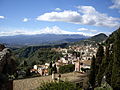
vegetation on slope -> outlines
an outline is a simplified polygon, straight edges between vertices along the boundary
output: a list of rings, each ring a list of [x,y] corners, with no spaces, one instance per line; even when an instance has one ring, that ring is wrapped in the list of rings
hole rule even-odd
[[[84,40],[79,41],[74,43],[73,46],[74,44],[83,45],[88,45],[92,44],[94,46],[98,43],[102,42],[108,38],[108,36],[103,33],[101,33],[99,34]]]
[[[105,50],[105,54],[102,49],[102,47],[100,51],[100,48],[101,47],[99,47],[96,57],[95,61],[95,65],[96,69],[92,72],[93,69],[91,69],[92,74],[95,73],[96,73],[95,77],[94,79],[96,80],[94,85],[93,86],[97,85],[98,86],[100,87],[102,82],[104,76],[104,78],[106,83],[112,86],[113,90],[119,90],[120,88],[120,27],[119,29],[112,33],[106,41],[104,45],[106,45],[103,47],[107,48]],[[91,81],[93,80],[89,79],[91,83]],[[91,67],[93,67],[92,65]],[[92,83],[91,84],[92,86]]]
[[[52,82],[44,83],[37,89],[40,90],[82,90],[80,88],[76,87],[77,86],[73,83],[67,81],[63,82],[62,81],[58,82]]]
[[[103,33],[101,33],[99,34],[94,36],[87,40],[89,40],[94,41],[98,43],[99,42],[106,40],[108,36]]]
[[[115,36],[114,49],[114,58],[113,56],[114,60],[112,70],[111,84],[114,89],[116,90],[120,89],[120,29],[119,29],[116,34]]]
[[[51,48],[42,48],[38,50],[37,51],[27,58],[28,63],[31,65],[32,63],[37,64],[44,64],[44,63],[58,60],[62,55],[62,54],[50,49]]]
[[[45,64],[46,62],[50,63],[52,60],[53,62],[59,59],[62,55],[61,53],[55,51],[50,48],[41,48],[41,46],[30,46],[32,47],[27,47],[19,49],[14,51],[14,56],[16,57],[14,57],[16,61],[17,65],[17,70],[24,75],[20,75],[16,74],[16,77],[21,78],[22,78],[26,77],[31,76],[30,71],[31,68],[32,70],[33,66],[34,65]]]

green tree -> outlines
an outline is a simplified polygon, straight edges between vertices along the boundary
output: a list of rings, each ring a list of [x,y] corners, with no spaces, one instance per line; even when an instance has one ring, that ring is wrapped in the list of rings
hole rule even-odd
[[[93,89],[95,85],[95,69],[96,71],[95,63],[95,59],[96,61],[95,56],[93,56],[92,59],[91,68],[89,78],[89,82]]]
[[[53,70],[56,74],[57,72],[57,70],[56,63],[53,68]]]
[[[105,75],[105,71],[108,66],[109,62],[109,46],[106,46],[106,49],[104,59],[103,57],[102,62],[99,68],[98,75],[97,76],[98,86],[101,86],[101,82],[104,75]]]
[[[99,44],[99,46],[98,50],[96,54],[96,59],[95,64],[96,68],[95,73],[96,79],[97,81],[97,75],[101,65],[104,55],[104,50],[103,46]]]
[[[111,79],[112,73],[113,61],[114,57],[113,59],[113,49],[111,45],[111,49],[109,46],[110,51],[109,49],[109,53],[106,53],[106,57],[105,57],[108,64],[107,66],[106,64],[105,74],[106,78],[106,82],[110,85],[111,85]],[[106,52],[107,52],[107,51],[106,50]],[[109,54],[109,55],[108,56],[108,54]]]
[[[116,34],[115,37],[114,50],[114,60],[112,72],[111,84],[114,90],[119,90],[120,88],[120,29],[119,29]]]
[[[105,72],[106,78],[106,82],[110,85],[111,85],[111,81],[112,73],[113,61],[113,54],[114,53],[110,54],[110,57],[108,66]]]
[[[49,68],[52,68],[52,62],[50,62]]]
[[[59,68],[59,72],[62,73],[66,73],[73,72],[75,69],[75,65],[71,64],[66,65],[62,66]]]
[[[52,62],[50,62],[50,64],[48,68],[49,75],[52,75],[53,67],[52,66]]]

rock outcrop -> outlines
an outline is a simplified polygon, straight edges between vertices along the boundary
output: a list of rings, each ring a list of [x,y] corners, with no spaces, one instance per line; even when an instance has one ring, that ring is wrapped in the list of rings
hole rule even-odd
[[[11,52],[9,48],[5,48],[5,46],[4,45],[0,45],[0,73],[4,72],[3,71],[3,69],[6,63],[11,61],[11,57],[10,59],[11,55]]]
[[[9,75],[13,75],[15,71],[16,65],[15,66],[15,61],[11,58],[12,54],[11,50],[8,48],[7,48],[2,44],[0,44],[0,90],[9,90],[7,88],[9,87],[8,82],[9,84]]]

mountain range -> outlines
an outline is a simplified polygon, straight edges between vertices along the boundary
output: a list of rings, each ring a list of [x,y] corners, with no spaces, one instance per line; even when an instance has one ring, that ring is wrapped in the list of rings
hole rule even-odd
[[[96,42],[102,41],[107,37],[106,35],[102,33],[92,37],[88,36],[85,35],[80,32],[71,32],[63,30],[56,26],[55,26],[51,28],[47,27],[37,32],[24,31],[14,32],[15,31],[11,32],[5,32],[7,33],[2,36],[0,36],[0,43],[4,44],[9,47],[14,47],[29,46],[44,45],[57,44],[68,43],[72,43],[76,42],[81,44],[87,41],[89,44],[89,42],[93,42],[98,41]]]
[[[66,43],[79,41],[85,39],[89,37],[83,35],[77,34],[38,34],[36,35],[22,35],[8,36],[1,36],[0,39],[0,43],[6,44],[8,46],[23,46],[38,45],[53,44],[57,44]]]
[[[58,48],[59,47],[64,48],[70,45],[71,45],[71,43],[60,43],[62,44],[58,44],[44,45],[38,45],[34,46],[36,45],[32,46],[28,46],[17,49],[14,50],[17,56],[18,55],[20,57],[24,57],[25,58],[30,56],[36,51],[42,48]],[[82,45],[80,44],[86,43],[90,45],[92,43],[94,45],[96,45],[96,43],[102,42],[108,38],[105,34],[101,33],[102,34],[99,34],[89,38],[84,39],[86,40],[81,40],[77,42],[74,42],[72,43],[73,45],[77,44]],[[12,49],[14,49],[13,47]]]

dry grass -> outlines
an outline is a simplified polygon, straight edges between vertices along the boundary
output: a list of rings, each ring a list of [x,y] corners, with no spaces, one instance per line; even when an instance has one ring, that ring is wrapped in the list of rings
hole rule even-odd
[[[51,75],[49,76],[38,77],[26,79],[16,80],[13,81],[13,90],[34,90],[42,84],[40,83],[47,82],[48,82],[52,80],[51,78],[52,76]],[[75,72],[72,73],[68,73],[64,74],[61,75],[61,80],[65,80],[70,81],[80,80],[82,77],[83,76],[85,75]],[[56,74],[55,76],[57,79],[58,75],[58,74]]]

